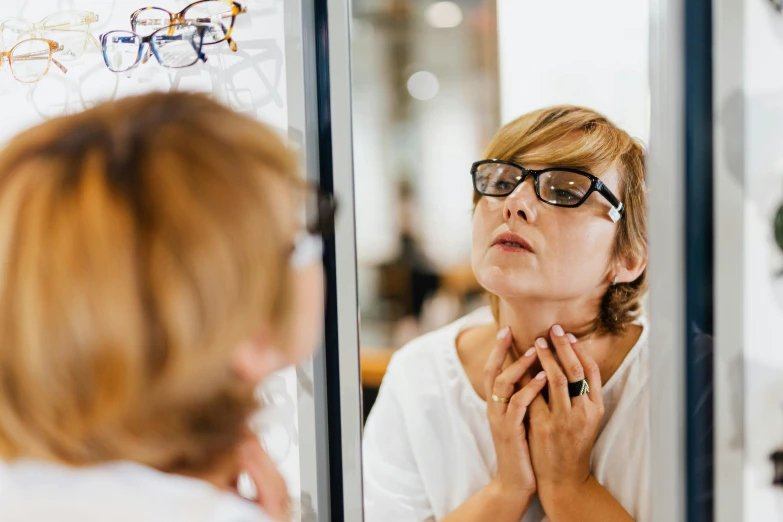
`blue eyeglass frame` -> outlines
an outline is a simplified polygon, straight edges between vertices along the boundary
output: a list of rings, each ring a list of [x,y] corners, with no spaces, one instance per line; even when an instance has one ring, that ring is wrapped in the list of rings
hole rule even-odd
[[[204,37],[211,24],[187,22],[186,23],[174,24],[159,29],[147,36],[142,36],[132,31],[122,30],[117,30],[102,34],[100,37],[102,52],[105,64],[110,71],[117,73],[127,72],[136,68],[142,62],[146,63],[148,56],[143,59],[145,44],[152,52],[161,66],[169,68],[183,68],[191,66],[199,61],[206,62],[208,57],[203,53]],[[160,39],[165,39],[167,35],[159,35],[158,33],[171,31],[183,27],[195,27],[199,36],[198,43],[198,49],[194,46],[197,56],[195,60],[189,64],[176,66],[168,65],[161,59],[155,42]],[[120,70],[113,69],[109,62],[107,54],[107,39],[113,35],[122,35],[128,39],[136,39],[140,40],[138,44],[138,52],[134,64],[126,69]]]

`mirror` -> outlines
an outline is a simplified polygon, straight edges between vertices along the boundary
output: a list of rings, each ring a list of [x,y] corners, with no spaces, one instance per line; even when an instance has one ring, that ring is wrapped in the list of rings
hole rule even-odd
[[[461,0],[436,2],[353,0],[352,63],[356,225],[365,428],[363,450],[365,520],[369,522],[448,520],[520,520],[532,522],[583,515],[578,511],[589,504],[599,520],[647,520],[650,503],[648,349],[649,324],[645,316],[647,250],[643,159],[649,134],[648,7],[647,2],[536,2]]]

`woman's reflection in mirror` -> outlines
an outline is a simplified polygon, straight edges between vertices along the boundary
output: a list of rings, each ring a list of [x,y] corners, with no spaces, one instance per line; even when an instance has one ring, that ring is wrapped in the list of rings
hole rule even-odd
[[[364,445],[365,510],[368,522],[491,520],[495,521],[643,521],[649,518],[649,410],[648,325],[641,311],[646,287],[647,247],[643,148],[640,143],[592,109],[559,106],[528,113],[502,128],[487,147],[484,160],[473,165],[474,210],[471,264],[477,280],[490,295],[491,304],[439,330],[416,339],[395,353],[366,426]]]

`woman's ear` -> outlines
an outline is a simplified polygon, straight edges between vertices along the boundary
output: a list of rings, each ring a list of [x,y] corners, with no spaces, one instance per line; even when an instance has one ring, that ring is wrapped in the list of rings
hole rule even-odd
[[[641,255],[635,256],[628,256],[624,259],[618,262],[618,269],[615,275],[617,283],[630,283],[636,281],[642,274],[646,268],[647,262],[647,256],[646,251]]]
[[[283,368],[287,363],[281,352],[266,341],[261,337],[254,339],[247,339],[239,343],[234,349],[231,355],[231,365],[236,374],[244,381],[254,385],[258,383],[273,373]]]

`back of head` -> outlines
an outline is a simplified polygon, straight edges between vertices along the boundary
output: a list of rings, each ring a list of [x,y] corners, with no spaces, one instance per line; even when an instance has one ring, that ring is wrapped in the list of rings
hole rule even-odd
[[[292,237],[276,199],[287,184],[294,185],[295,161],[276,134],[258,122],[233,112],[201,94],[152,94],[106,103],[82,113],[51,120],[18,136],[0,154],[0,343],[0,459],[32,458],[77,465],[128,459],[166,471],[204,470],[233,450],[246,431],[246,421],[254,406],[252,387],[241,383],[231,371],[230,350],[241,340],[256,335],[270,324],[288,324],[290,314],[286,296],[291,279],[288,261]]]

